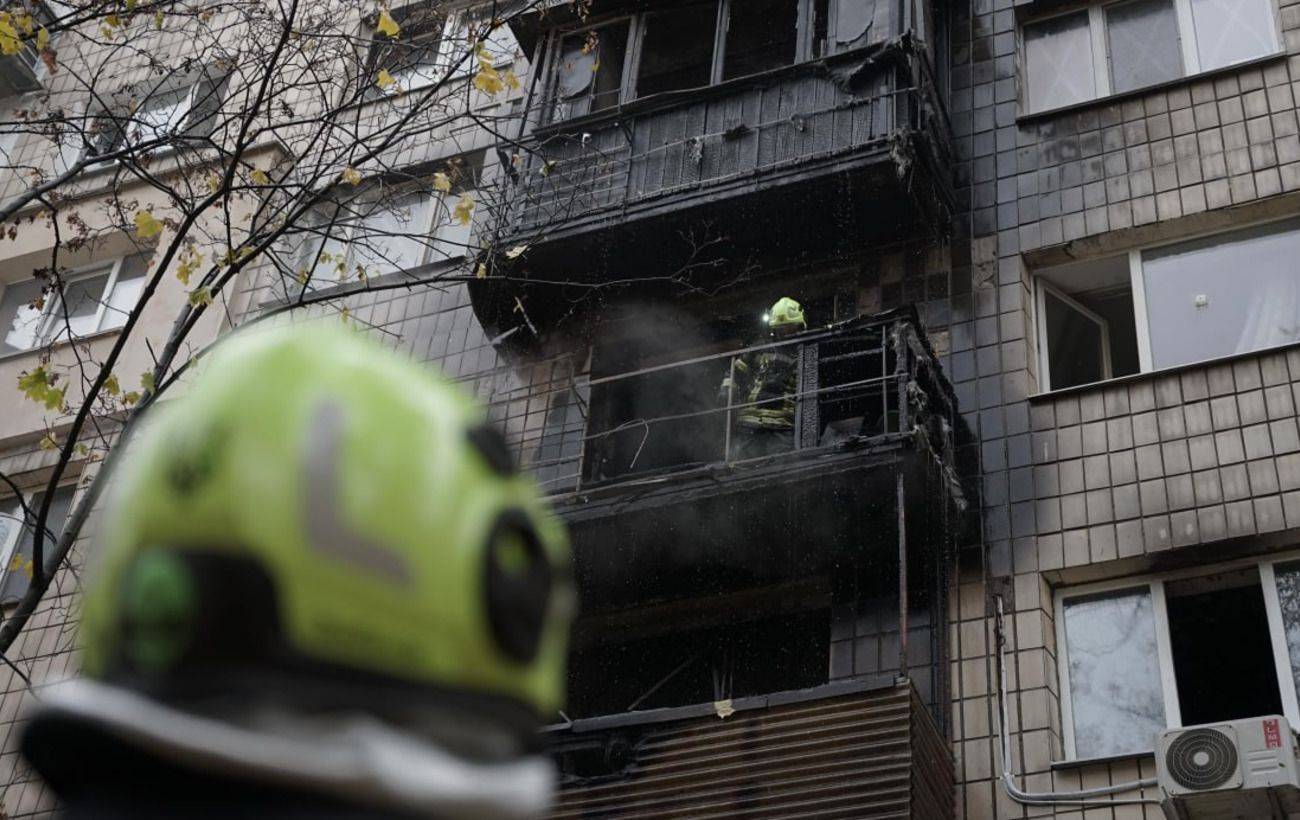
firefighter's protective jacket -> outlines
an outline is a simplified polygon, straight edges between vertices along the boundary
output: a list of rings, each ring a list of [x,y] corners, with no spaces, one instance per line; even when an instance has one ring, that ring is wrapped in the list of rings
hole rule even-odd
[[[795,420],[797,381],[797,359],[791,350],[777,349],[745,354],[735,360],[734,369],[735,379],[731,396],[732,404],[741,406],[738,415],[738,424],[743,427],[782,430],[793,430]],[[728,385],[724,380],[724,392]]]

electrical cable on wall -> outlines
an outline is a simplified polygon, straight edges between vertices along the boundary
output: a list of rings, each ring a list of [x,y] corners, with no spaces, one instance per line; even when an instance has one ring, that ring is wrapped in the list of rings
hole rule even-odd
[[[1012,770],[1012,756],[1009,735],[1007,668],[1003,596],[995,595],[997,613],[995,632],[998,650],[999,700],[999,722],[1002,769],[1001,779],[1009,797],[1015,802],[1025,805],[1074,805],[1087,806],[1160,805],[1160,799],[1146,797],[1101,799],[1091,799],[1158,786],[1158,782],[1154,777],[1107,786],[1074,791],[1028,792],[1018,786]]]

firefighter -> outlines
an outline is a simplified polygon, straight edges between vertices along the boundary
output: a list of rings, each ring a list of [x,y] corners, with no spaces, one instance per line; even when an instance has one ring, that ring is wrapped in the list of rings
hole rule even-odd
[[[789,345],[747,353],[736,358],[733,365],[734,383],[730,373],[723,382],[719,395],[725,403],[729,398],[731,407],[740,405],[736,420],[737,440],[732,452],[735,459],[754,458],[793,450],[797,385],[797,358],[794,346]],[[779,341],[807,328],[801,304],[789,297],[781,297],[764,316],[770,339]]]
[[[80,633],[83,678],[44,691],[22,737],[22,752],[63,801],[65,818],[526,818],[546,811],[554,788],[554,772],[540,745],[539,725],[561,709],[568,628],[573,604],[567,537],[531,478],[517,473],[504,442],[470,399],[426,370],[340,327],[302,326],[240,333],[219,344],[186,395],[151,409],[109,492],[96,571],[86,586]]]

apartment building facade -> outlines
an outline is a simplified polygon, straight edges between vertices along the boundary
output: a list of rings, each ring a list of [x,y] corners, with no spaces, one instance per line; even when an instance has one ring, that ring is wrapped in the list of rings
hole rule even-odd
[[[1300,275],[1287,264],[1300,179],[1295,73],[1300,71],[1300,8],[1272,0],[1139,0],[1125,3],[720,0],[646,7],[614,2],[515,15],[495,66],[522,79],[519,91],[474,104],[500,107],[492,129],[459,122],[395,152],[416,177],[469,167],[454,196],[473,189],[497,205],[470,235],[428,187],[408,207],[430,218],[426,236],[364,282],[340,280],[327,306],[474,390],[571,525],[585,607],[575,631],[570,706],[550,730],[564,789],[557,816],[639,816],[670,811],[717,816],[1160,817],[1152,738],[1162,728],[1279,713],[1298,726],[1300,463]],[[738,359],[768,350],[761,314],[779,295],[802,301],[810,329],[773,347],[797,362],[797,419],[789,452],[750,459],[735,419],[742,400],[717,390]],[[40,681],[71,673],[68,601],[53,595],[10,658]],[[262,265],[231,288],[228,326],[252,320],[287,304],[299,264]],[[12,725],[27,686],[11,676],[0,712],[7,728],[5,810],[24,817],[49,805],[12,757]],[[50,454],[35,445],[44,421],[5,415],[11,472],[37,479]],[[393,65],[413,91],[440,53],[435,46]],[[379,122],[401,110],[401,97],[369,106]],[[329,253],[352,254],[343,233]]]

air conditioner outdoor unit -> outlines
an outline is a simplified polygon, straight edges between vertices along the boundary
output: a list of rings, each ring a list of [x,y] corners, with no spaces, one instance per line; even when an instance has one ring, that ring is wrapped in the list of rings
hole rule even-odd
[[[1251,820],[1270,818],[1281,820],[1300,820],[1300,777],[1297,773],[1296,736],[1284,717],[1272,715],[1255,718],[1167,730],[1158,736],[1156,747],[1157,773],[1164,814],[1172,820]]]

